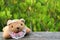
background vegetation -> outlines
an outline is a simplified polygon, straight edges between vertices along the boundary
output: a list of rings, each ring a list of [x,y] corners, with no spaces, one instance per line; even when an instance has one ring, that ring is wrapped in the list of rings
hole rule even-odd
[[[55,32],[60,31],[60,0],[0,0],[0,31],[2,31],[2,29],[5,25],[6,27],[7,20],[12,19],[17,19],[24,18],[26,20],[26,24],[30,29],[31,27],[31,30],[35,32],[38,31],[46,31]]]

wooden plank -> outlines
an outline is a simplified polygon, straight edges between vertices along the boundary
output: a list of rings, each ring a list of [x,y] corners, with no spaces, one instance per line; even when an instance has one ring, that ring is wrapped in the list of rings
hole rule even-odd
[[[33,32],[23,38],[17,40],[60,40],[60,32]],[[2,36],[2,32],[0,32],[0,40],[16,40],[14,39],[4,39]]]

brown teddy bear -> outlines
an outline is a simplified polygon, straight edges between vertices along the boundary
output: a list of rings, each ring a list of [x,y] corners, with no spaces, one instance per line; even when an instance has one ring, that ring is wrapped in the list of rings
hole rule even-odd
[[[3,38],[15,38],[15,39],[24,37],[24,35],[30,33],[31,30],[27,27],[26,28],[25,21],[24,19],[19,19],[17,20],[8,20],[7,25],[7,27],[6,25],[3,29]]]

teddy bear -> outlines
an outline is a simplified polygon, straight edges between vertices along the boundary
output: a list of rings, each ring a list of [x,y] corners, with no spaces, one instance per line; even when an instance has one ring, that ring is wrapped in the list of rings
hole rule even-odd
[[[7,27],[6,25],[3,29],[3,38],[15,38],[16,39],[24,37],[25,35],[30,33],[31,29],[26,26],[25,24],[25,20],[23,19],[18,19],[16,20],[8,20],[7,23]]]

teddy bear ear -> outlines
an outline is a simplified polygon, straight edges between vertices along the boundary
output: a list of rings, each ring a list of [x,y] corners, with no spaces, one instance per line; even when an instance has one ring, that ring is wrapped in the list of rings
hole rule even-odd
[[[20,19],[20,21],[25,23],[25,21],[22,17],[22,19]]]
[[[8,20],[7,23],[8,26],[12,21],[13,20]]]

